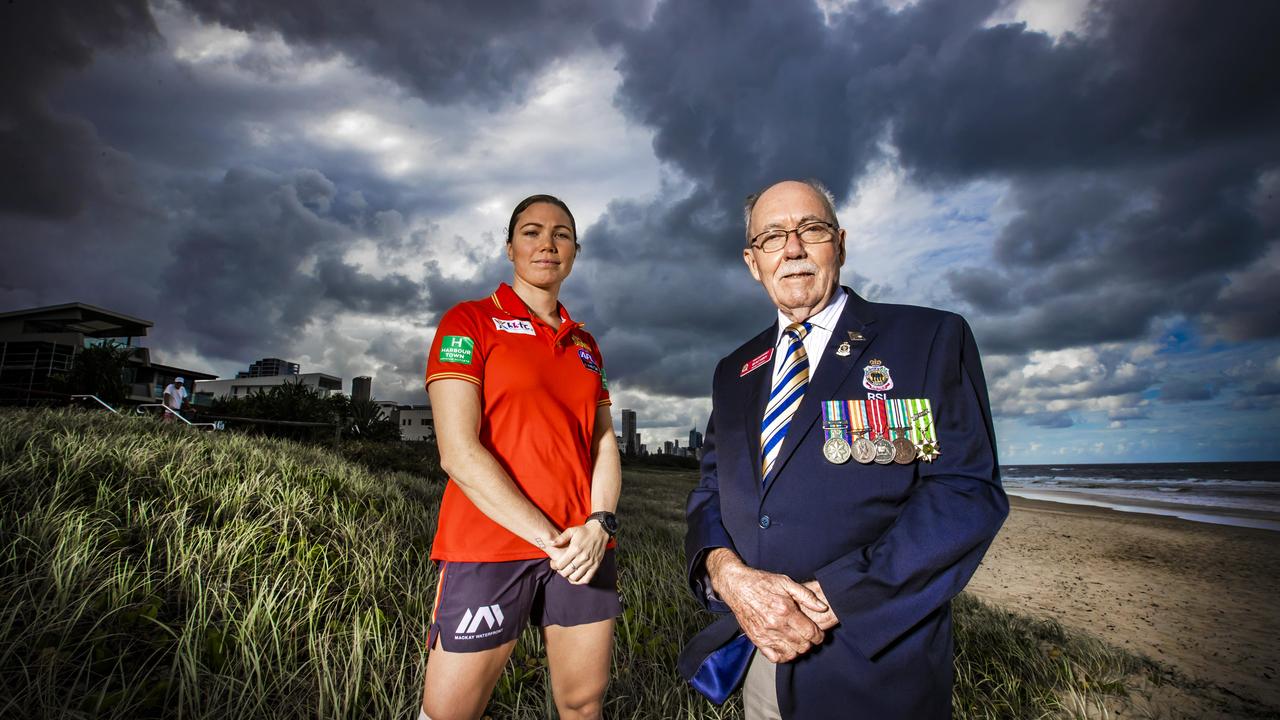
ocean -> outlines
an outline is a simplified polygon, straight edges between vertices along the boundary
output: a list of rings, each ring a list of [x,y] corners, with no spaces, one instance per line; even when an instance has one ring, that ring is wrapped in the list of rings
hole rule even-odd
[[[1280,462],[1219,462],[1215,463],[1178,463],[1063,465],[1009,465],[1001,468],[1004,487],[1008,494],[1033,499],[1107,507],[1121,511],[1167,515],[1200,522],[1234,525],[1280,531]]]

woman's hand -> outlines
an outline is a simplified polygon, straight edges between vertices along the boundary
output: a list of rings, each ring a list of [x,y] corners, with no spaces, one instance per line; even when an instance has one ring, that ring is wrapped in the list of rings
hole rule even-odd
[[[558,558],[550,552],[551,567],[573,584],[578,585],[588,584],[601,564],[608,542],[609,536],[598,521],[588,521],[586,524],[567,528],[552,540],[552,547],[562,549]]]

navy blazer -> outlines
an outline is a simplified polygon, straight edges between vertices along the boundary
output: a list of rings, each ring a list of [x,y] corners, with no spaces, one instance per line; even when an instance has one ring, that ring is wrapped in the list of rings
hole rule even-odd
[[[870,303],[847,289],[848,299],[817,370],[790,425],[770,478],[761,482],[760,425],[776,358],[743,376],[744,365],[775,346],[776,323],[720,361],[713,379],[713,410],[706,431],[700,483],[688,498],[686,549],[689,582],[696,597],[712,612],[727,613],[730,609],[708,592],[704,555],[718,546],[733,549],[749,566],[804,581],[817,579],[839,620],[822,645],[777,669],[778,699],[783,718],[949,718],[954,664],[949,600],[964,588],[1007,514],[1008,504],[1000,483],[990,408],[978,352],[967,323],[956,314],[921,307]],[[867,399],[863,370],[873,358],[881,361],[893,379],[887,398],[929,398],[941,454],[934,463],[863,465],[853,460],[839,466],[824,459],[820,401]],[[693,638],[682,659],[682,671],[739,632],[731,613]],[[849,341],[851,353],[841,358],[835,349]]]

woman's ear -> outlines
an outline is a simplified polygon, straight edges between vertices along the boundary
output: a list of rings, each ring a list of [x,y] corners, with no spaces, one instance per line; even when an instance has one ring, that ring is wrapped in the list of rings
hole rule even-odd
[[[514,258],[512,244],[509,240],[506,244],[506,255],[508,260],[513,262]]]

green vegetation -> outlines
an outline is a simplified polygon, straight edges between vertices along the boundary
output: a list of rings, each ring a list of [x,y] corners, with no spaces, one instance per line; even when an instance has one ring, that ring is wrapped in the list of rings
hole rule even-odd
[[[0,718],[315,718],[412,718],[419,698],[426,631],[434,589],[434,571],[427,559],[442,484],[434,454],[423,451],[420,465],[374,446],[347,446],[351,462],[328,450],[287,441],[223,433],[197,433],[184,427],[81,411],[0,411]],[[736,718],[742,716],[737,699],[717,710],[681,682],[673,668],[682,641],[709,620],[691,599],[683,581],[683,500],[695,477],[687,470],[630,468],[626,473],[622,512],[627,520],[619,556],[625,614],[620,620],[607,716],[617,718]],[[1018,617],[963,598],[957,604],[957,718],[1044,717],[1082,710],[1124,690],[1125,677],[1149,669],[1144,662],[1088,639],[1069,635],[1055,624]],[[536,632],[525,633],[492,700],[492,717],[539,718],[550,716],[544,655]],[[427,474],[371,471],[386,464]]]
[[[340,393],[324,394],[317,388],[303,384],[299,381],[256,389],[245,396],[215,398],[210,408],[211,415],[218,416],[292,422],[339,423],[342,427],[342,437],[367,441],[400,441],[400,429],[394,420],[384,416],[380,407],[372,400],[358,401]],[[299,440],[325,441],[331,436],[332,428],[326,429],[234,424],[233,429]]]
[[[69,394],[93,394],[115,407],[122,404],[128,395],[128,387],[124,380],[124,373],[133,349],[114,343],[109,342],[79,350],[70,371],[65,374],[55,376],[54,386],[57,391]]]

